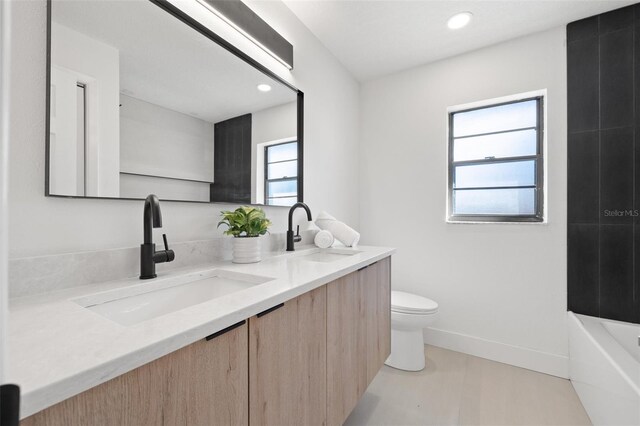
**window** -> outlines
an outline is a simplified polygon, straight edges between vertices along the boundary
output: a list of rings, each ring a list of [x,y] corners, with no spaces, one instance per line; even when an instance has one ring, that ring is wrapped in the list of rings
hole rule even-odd
[[[298,151],[298,145],[297,141],[271,145],[265,147],[265,205],[290,206],[296,203],[298,199],[298,163],[297,159]]]
[[[505,103],[495,104],[478,108],[449,112],[449,221],[498,222],[543,222],[543,112],[543,97],[537,97]]]

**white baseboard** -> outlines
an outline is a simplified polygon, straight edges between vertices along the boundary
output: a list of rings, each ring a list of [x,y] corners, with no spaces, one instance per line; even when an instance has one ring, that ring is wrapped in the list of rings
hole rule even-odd
[[[431,328],[424,330],[425,343],[431,345],[511,365],[528,369],[563,378],[569,378],[569,361],[567,357],[503,343],[454,332]]]

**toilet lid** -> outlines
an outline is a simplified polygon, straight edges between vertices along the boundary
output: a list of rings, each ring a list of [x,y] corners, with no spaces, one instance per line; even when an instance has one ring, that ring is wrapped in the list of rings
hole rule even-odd
[[[404,313],[424,314],[437,312],[438,308],[438,304],[434,301],[430,299],[417,295],[400,291],[391,291],[391,310],[395,312]]]

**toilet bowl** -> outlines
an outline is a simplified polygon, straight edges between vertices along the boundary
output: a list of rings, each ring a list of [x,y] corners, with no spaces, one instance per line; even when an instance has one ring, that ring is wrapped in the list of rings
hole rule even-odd
[[[430,299],[410,293],[398,291],[391,291],[391,353],[385,364],[394,368],[409,371],[419,371],[425,368],[424,342],[423,329],[433,324],[437,316],[438,304]]]

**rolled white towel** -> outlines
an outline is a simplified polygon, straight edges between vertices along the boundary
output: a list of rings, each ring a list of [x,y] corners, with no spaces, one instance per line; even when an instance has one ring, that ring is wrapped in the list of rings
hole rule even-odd
[[[334,242],[334,236],[329,231],[325,230],[320,230],[316,235],[314,239],[315,245],[320,248],[328,248],[332,246]]]
[[[325,212],[321,212],[318,216],[315,222],[320,229],[329,231],[335,238],[347,247],[355,247],[359,241],[360,237],[359,233],[344,223],[337,220],[332,216]]]
[[[335,222],[330,222],[325,230],[327,230],[333,234],[334,238],[341,242],[348,247],[353,247],[357,246],[360,238],[360,234],[352,228],[342,222],[338,221],[333,221]]]
[[[336,222],[337,220],[336,218],[324,211],[321,211],[316,218],[315,223],[318,228],[322,230],[326,229],[332,222]]]

